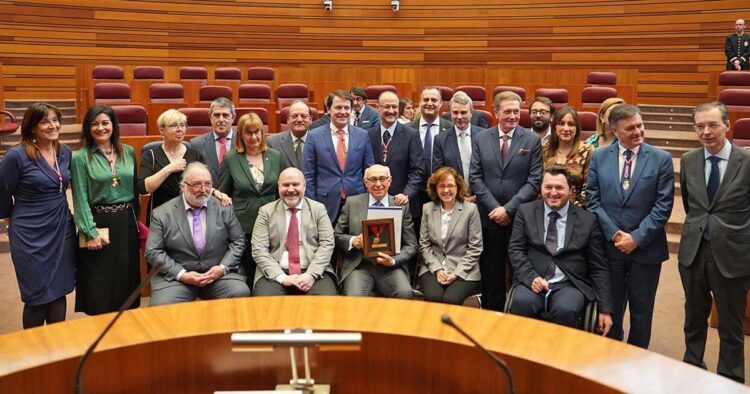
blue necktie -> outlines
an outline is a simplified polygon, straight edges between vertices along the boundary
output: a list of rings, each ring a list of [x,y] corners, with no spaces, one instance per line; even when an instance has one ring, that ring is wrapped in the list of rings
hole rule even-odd
[[[710,203],[713,202],[716,193],[719,187],[720,183],[720,171],[718,165],[720,158],[716,156],[709,156],[708,158],[711,162],[711,168],[709,178],[707,184],[707,190]]]
[[[423,148],[424,148],[424,165],[425,173],[429,176],[432,172],[431,158],[432,148],[431,129],[433,124],[426,125],[426,130]]]

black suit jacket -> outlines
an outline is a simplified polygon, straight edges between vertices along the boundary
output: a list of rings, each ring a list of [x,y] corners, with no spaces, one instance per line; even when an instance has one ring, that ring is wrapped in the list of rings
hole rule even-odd
[[[750,35],[746,33],[739,37],[735,32],[725,38],[725,53],[727,60],[726,69],[733,71],[735,70],[733,63],[734,60],[739,59],[741,70],[748,70],[750,59]]]
[[[543,277],[552,260],[565,274],[575,287],[581,291],[587,299],[599,301],[599,310],[603,312],[612,312],[613,308],[610,285],[610,271],[604,255],[602,234],[595,215],[569,203],[565,233],[564,247],[552,255],[545,246],[544,203],[541,199],[520,205],[515,217],[509,247],[509,257],[515,273],[514,282],[522,284],[530,288],[534,278]]]
[[[472,125],[477,126],[481,129],[485,129],[490,127],[490,126],[480,112],[474,111],[471,116],[470,123]],[[442,115],[442,118],[448,120],[452,120],[450,112],[447,112]]]

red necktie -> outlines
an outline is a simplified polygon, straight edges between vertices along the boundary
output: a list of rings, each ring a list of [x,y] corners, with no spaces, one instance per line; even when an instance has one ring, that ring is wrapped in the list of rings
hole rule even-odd
[[[336,151],[337,158],[341,169],[343,174],[345,167],[346,158],[347,154],[344,136],[344,130],[338,130],[337,133],[338,137],[338,141]],[[341,195],[343,200],[346,198],[346,192],[342,187]]]
[[[299,250],[299,233],[297,217],[296,216],[297,208],[289,208],[291,215],[287,236],[286,248],[288,253],[288,271],[290,275],[299,274],[301,273]]]
[[[222,163],[224,156],[227,152],[226,145],[227,138],[225,134],[224,136],[220,136],[218,139],[220,146],[219,145],[218,158],[218,162],[221,166],[221,164]]]

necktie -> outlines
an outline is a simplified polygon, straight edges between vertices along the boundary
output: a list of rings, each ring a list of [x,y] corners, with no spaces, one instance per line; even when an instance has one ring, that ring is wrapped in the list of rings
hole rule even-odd
[[[301,273],[299,250],[299,234],[298,221],[296,215],[298,208],[288,208],[291,212],[291,216],[287,233],[287,238],[286,247],[288,254],[288,273],[292,275]]]
[[[194,243],[195,248],[199,255],[203,254],[205,245],[205,241],[203,229],[203,225],[201,219],[201,213],[206,207],[196,208],[189,208],[188,211],[193,215],[192,230],[192,235]]]
[[[383,144],[383,159],[384,163],[387,159],[388,151],[388,146],[391,139],[391,137],[390,132],[386,129],[382,136]]]
[[[631,163],[632,156],[633,152],[628,149],[624,153],[625,160],[623,166],[621,181],[622,188],[627,191],[630,187],[630,181],[632,168]]]
[[[377,201],[371,206],[378,207],[383,207],[383,205],[381,201]]]
[[[465,180],[468,180],[469,168],[470,164],[471,152],[470,138],[468,132],[461,132],[459,135],[459,151],[461,159],[462,165],[462,172]]]
[[[297,139],[295,142],[295,155],[298,165],[301,169],[301,165],[303,150],[303,145],[304,141],[301,139]]]
[[[359,111],[355,111],[355,120],[354,125],[359,127],[360,125],[360,113]]]
[[[506,166],[509,159],[509,145],[508,140],[511,138],[506,134],[505,134],[501,136],[502,141],[501,146],[501,153],[503,165],[504,168]]]
[[[557,219],[561,216],[556,212],[553,211],[548,214],[549,220],[545,240],[545,245],[550,254],[554,255],[557,251],[558,246],[557,245],[558,236],[557,231],[557,225],[556,227]],[[556,270],[556,266],[554,261],[550,261],[550,263],[546,270],[544,278],[547,280],[551,279],[554,275]]]
[[[713,202],[716,193],[719,187],[720,183],[720,171],[718,165],[720,158],[716,156],[709,156],[708,158],[711,163],[711,168],[709,178],[707,184],[707,190],[710,203]]]
[[[218,158],[218,163],[221,164],[225,155],[227,151],[226,146],[227,139],[226,135],[225,135],[218,138],[219,143]]]
[[[431,129],[433,126],[433,124],[427,124],[426,127],[425,137],[423,146],[424,158],[424,165],[425,173],[429,176],[432,172],[432,167],[431,163],[432,155],[432,146]]]
[[[337,130],[338,141],[336,151],[337,158],[341,169],[343,171],[345,167],[347,153],[346,151],[346,147],[344,135],[344,130]]]

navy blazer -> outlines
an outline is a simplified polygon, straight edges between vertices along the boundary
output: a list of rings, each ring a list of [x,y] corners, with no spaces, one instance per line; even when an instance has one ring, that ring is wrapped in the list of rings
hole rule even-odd
[[[360,115],[358,124],[355,125],[363,129],[368,129],[380,126],[380,119],[379,112],[369,105],[364,104],[362,111]]]
[[[470,166],[470,185],[477,198],[477,203],[484,228],[494,229],[500,226],[488,217],[489,212],[502,205],[511,216],[515,214],[520,204],[536,199],[539,193],[542,173],[542,158],[540,137],[535,133],[518,125],[514,131],[509,150],[511,156],[504,168],[501,159],[499,130],[497,126],[478,132],[472,142],[472,158]]]
[[[438,134],[435,138],[433,146],[433,169],[438,169],[445,166],[453,168],[462,175],[464,174],[463,170],[463,166],[458,145],[458,137],[455,126],[445,132]],[[482,129],[471,124],[470,134],[470,138],[473,142],[477,135]],[[470,194],[474,194],[471,190]]]
[[[588,200],[587,210],[597,215],[605,240],[610,241],[619,229],[631,234],[638,247],[630,255],[634,261],[642,263],[659,263],[669,258],[665,226],[671,214],[674,196],[674,172],[672,158],[668,152],[653,147],[645,143],[641,144],[639,150],[631,180],[629,191],[624,191],[620,183],[619,156],[619,143],[614,143],[607,147],[596,150],[590,163],[587,187]],[[611,242],[606,243],[609,251],[611,248]]]
[[[333,223],[338,213],[341,202],[342,189],[348,197],[366,192],[363,181],[365,169],[374,164],[373,154],[367,131],[351,125],[348,126],[349,138],[346,163],[343,171],[339,165],[331,134],[330,124],[308,131],[303,156],[302,169],[306,183],[306,196],[324,204]]]

